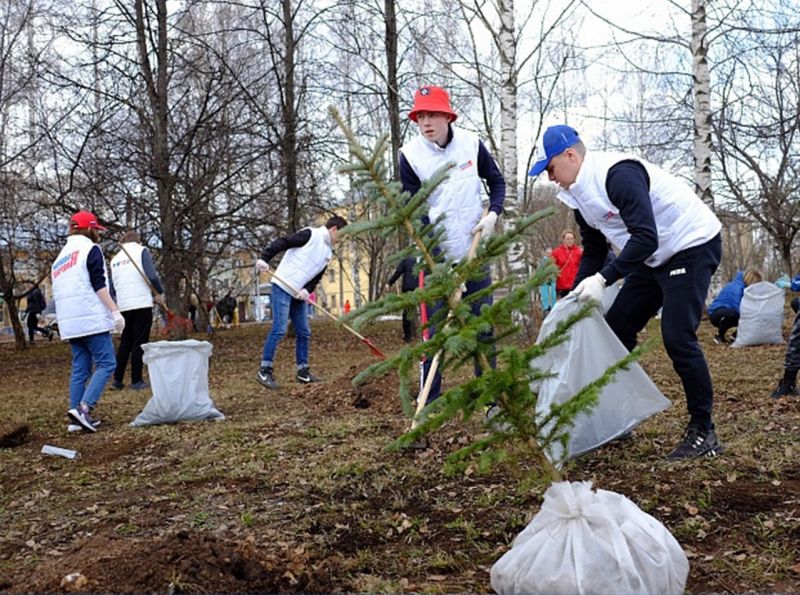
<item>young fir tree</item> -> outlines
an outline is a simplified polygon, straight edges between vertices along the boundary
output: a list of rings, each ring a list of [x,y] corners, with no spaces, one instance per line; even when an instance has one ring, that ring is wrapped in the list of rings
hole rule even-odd
[[[464,366],[479,365],[483,374],[446,391],[418,414],[416,427],[403,434],[390,447],[405,448],[458,416],[465,422],[477,415],[482,419],[488,407],[496,405],[496,413],[486,425],[486,432],[448,457],[447,462],[458,469],[475,460],[482,471],[496,462],[522,460],[538,462],[538,470],[547,480],[560,478],[559,465],[552,465],[545,453],[558,441],[565,449],[574,417],[593,408],[602,388],[611,381],[615,372],[628,366],[639,355],[636,350],[563,404],[554,406],[544,415],[536,413],[537,394],[532,388],[549,374],[532,366],[532,362],[568,337],[570,327],[588,314],[593,305],[587,304],[561,324],[541,343],[525,346],[508,339],[520,332],[512,314],[528,311],[531,296],[541,284],[553,279],[559,270],[552,264],[539,267],[529,279],[501,278],[485,290],[461,299],[461,288],[466,281],[483,277],[487,268],[553,209],[548,209],[514,220],[506,231],[480,242],[474,258],[456,262],[446,261],[437,248],[443,232],[434,223],[423,223],[428,195],[448,176],[449,166],[436,173],[413,197],[402,191],[399,184],[388,179],[385,157],[388,147],[388,135],[382,137],[373,151],[362,148],[335,108],[329,110],[348,140],[351,162],[339,170],[353,177],[354,183],[363,188],[366,199],[377,203],[374,212],[386,214],[366,221],[356,221],[341,231],[347,235],[376,234],[409,238],[409,246],[393,256],[395,261],[410,256],[417,258],[419,268],[426,271],[424,288],[398,295],[391,294],[362,306],[347,318],[358,327],[385,315],[401,313],[405,309],[438,302],[443,305],[427,322],[438,330],[431,339],[406,346],[396,355],[368,367],[354,379],[355,385],[396,368],[400,381],[400,395],[405,413],[413,418],[420,361],[440,353],[439,371],[451,373]],[[507,293],[475,316],[471,312],[472,302],[503,288]],[[495,333],[490,340],[480,337],[493,328]],[[489,364],[495,355],[495,368]]]

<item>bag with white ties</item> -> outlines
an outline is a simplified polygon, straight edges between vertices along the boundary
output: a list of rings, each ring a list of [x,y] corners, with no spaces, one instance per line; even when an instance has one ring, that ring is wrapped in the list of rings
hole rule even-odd
[[[512,548],[495,563],[491,571],[491,587],[499,594],[678,594],[684,592],[689,566],[686,556],[675,538],[661,522],[644,512],[625,496],[606,490],[592,490],[592,482],[561,482],[552,484],[545,494],[541,510],[514,541]]]

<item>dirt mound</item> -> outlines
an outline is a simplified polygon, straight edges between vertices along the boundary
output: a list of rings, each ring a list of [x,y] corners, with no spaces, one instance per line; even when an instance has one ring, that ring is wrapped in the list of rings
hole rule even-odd
[[[15,584],[15,590],[31,592],[64,592],[78,586],[79,592],[164,592],[171,593],[194,592],[286,592],[331,591],[333,586],[321,564],[316,565],[307,551],[301,548],[267,552],[250,542],[239,543],[210,535],[181,531],[161,538],[143,540],[122,538],[112,534],[98,534],[75,544],[66,555],[43,562],[28,582]],[[80,573],[85,578],[72,585],[61,582],[70,573]]]
[[[322,384],[312,385],[307,397],[307,402],[312,403],[324,413],[331,413],[348,409],[367,409],[374,413],[402,414],[402,408],[398,392],[399,382],[396,371],[392,371],[384,376],[372,379],[357,387],[353,387],[352,380],[363,370],[363,366],[352,365],[346,373]]]

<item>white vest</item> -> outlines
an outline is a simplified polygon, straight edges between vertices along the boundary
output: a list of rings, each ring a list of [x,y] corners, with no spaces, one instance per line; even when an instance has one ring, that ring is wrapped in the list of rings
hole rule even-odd
[[[111,271],[116,297],[117,304],[120,311],[126,311],[145,308],[151,308],[153,304],[152,293],[148,284],[139,271],[144,272],[142,257],[144,248],[141,244],[134,242],[128,242],[122,245],[130,256],[130,260],[123,249],[117,253],[110,262]]]
[[[315,277],[326,267],[332,256],[329,230],[324,227],[310,228],[311,236],[308,242],[301,247],[287,249],[275,273],[282,281],[275,280],[272,282],[279,285],[289,293],[295,295],[295,291],[300,291],[309,281]]]
[[[472,230],[482,216],[482,187],[478,172],[478,156],[479,140],[476,134],[452,126],[453,137],[450,143],[444,148],[428,140],[420,133],[400,149],[421,182],[429,180],[437,170],[449,163],[455,163],[448,176],[431,194],[427,200],[429,218],[433,224],[442,216],[441,224],[444,228],[442,247],[447,258],[453,260],[462,260],[468,252],[472,237]]]
[[[680,251],[706,243],[721,231],[721,223],[707,205],[701,201],[687,184],[656,166],[639,158],[623,154],[587,151],[576,180],[567,191],[562,189],[557,197],[568,206],[579,211],[588,225],[602,232],[618,253],[631,237],[619,214],[619,210],[611,203],[606,191],[606,180],[610,168],[622,160],[635,160],[644,166],[650,179],[650,194],[658,237],[658,248],[644,263],[651,267],[659,267]]]
[[[95,245],[90,239],[82,235],[73,235],[68,237],[66,244],[51,267],[52,288],[60,336],[62,340],[92,335],[113,330],[114,324],[111,312],[101,301],[91,284],[87,264],[88,254]],[[105,277],[105,260],[103,260],[103,269]]]

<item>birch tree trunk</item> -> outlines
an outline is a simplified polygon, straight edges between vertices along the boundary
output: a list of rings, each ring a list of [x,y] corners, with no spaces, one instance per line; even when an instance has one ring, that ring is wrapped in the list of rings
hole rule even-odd
[[[499,38],[499,54],[501,70],[501,94],[500,98],[501,120],[501,162],[500,166],[506,181],[506,201],[509,206],[516,203],[518,186],[517,179],[518,174],[517,167],[517,78],[514,0],[498,0],[498,11],[501,22]]]
[[[713,208],[714,204],[711,186],[711,119],[710,96],[710,76],[707,58],[708,49],[707,44],[706,0],[692,0],[692,7],[691,18],[692,24],[691,47],[693,65],[694,131],[694,172],[695,190],[698,196],[709,206]]]

